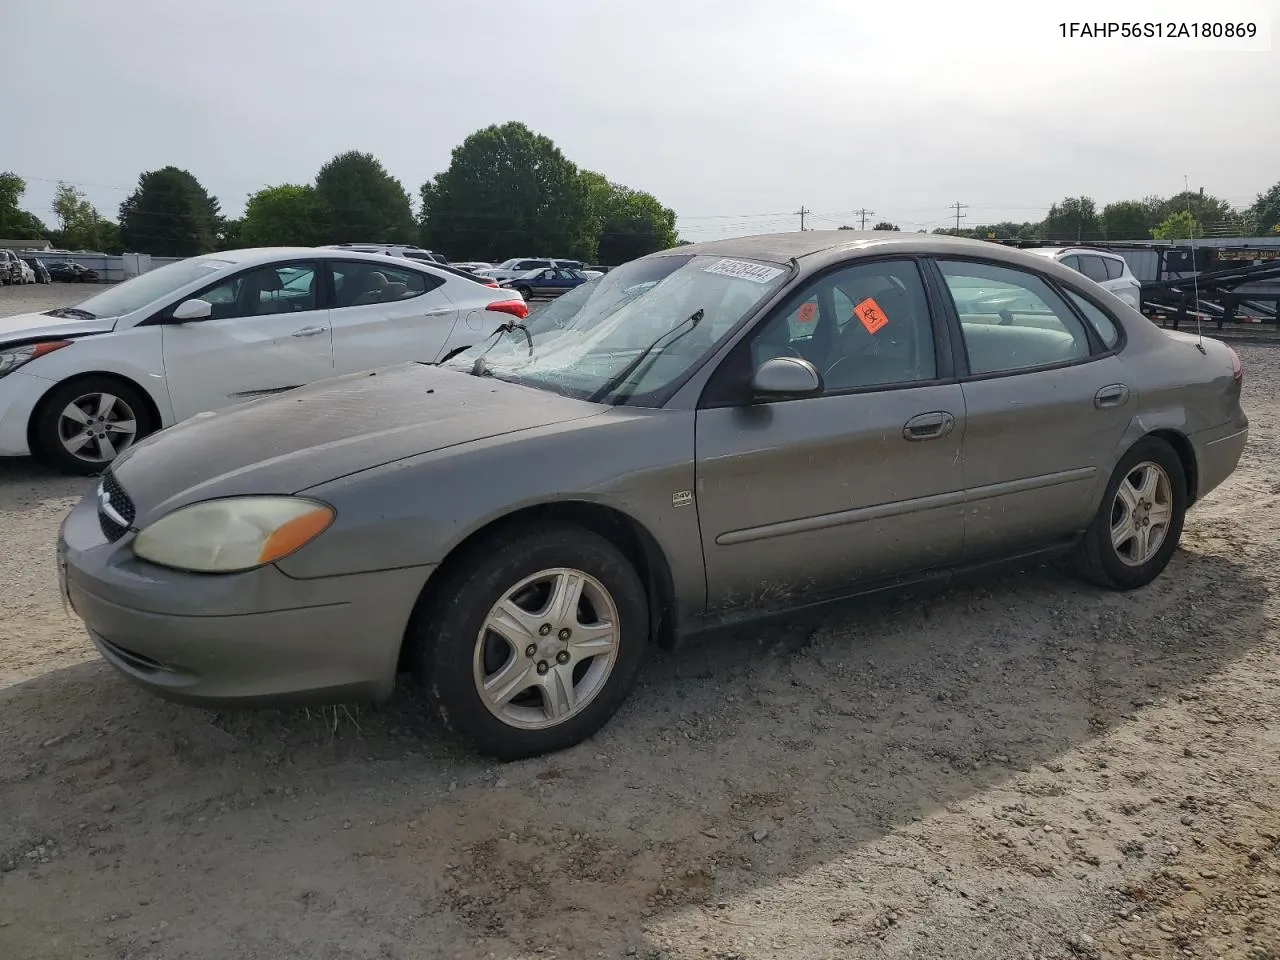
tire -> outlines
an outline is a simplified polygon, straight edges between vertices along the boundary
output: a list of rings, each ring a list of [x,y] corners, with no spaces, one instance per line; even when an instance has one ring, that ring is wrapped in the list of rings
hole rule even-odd
[[[647,595],[636,571],[619,549],[603,537],[572,524],[544,523],[505,529],[470,546],[451,567],[414,630],[415,669],[431,703],[447,728],[472,742],[482,753],[504,762],[563,750],[593,735],[615,714],[633,687],[647,652],[649,631]],[[552,614],[550,588],[572,582],[575,574],[586,604],[574,608],[571,619]],[[506,702],[496,693],[490,708],[480,690],[505,672],[512,678]],[[503,614],[508,641],[486,627],[497,604],[503,601],[520,615]],[[566,678],[580,704],[571,708],[572,698],[554,694],[565,689]],[[602,653],[589,654],[581,644],[593,636]],[[551,703],[559,702],[564,718],[555,720]],[[613,642],[612,651],[603,651],[609,635]],[[602,632],[607,622],[615,624],[612,633]],[[584,614],[595,628],[582,626]],[[571,659],[570,648],[576,649],[579,659]],[[516,588],[533,579],[522,593]]]
[[[74,454],[63,437],[74,437],[75,420],[63,417],[65,412],[73,403],[95,416],[101,408],[97,401],[104,397],[116,398],[107,413],[108,420],[101,424],[116,455],[158,428],[149,402],[139,389],[123,380],[105,375],[93,375],[64,382],[55,387],[42,399],[32,417],[30,431],[33,453],[45,464],[61,472],[74,475],[93,475],[105,469],[114,457],[102,459],[106,452],[96,438],[81,446],[86,455]],[[133,433],[111,428],[111,423],[128,423],[132,413]]]
[[[524,286],[519,286],[514,288],[522,297],[526,303],[530,302],[532,297],[532,289]]]
[[[1177,548],[1184,522],[1187,503],[1186,475],[1179,457],[1168,443],[1158,438],[1147,437],[1138,441],[1124,456],[1115,469],[1094,519],[1077,547],[1073,565],[1079,576],[1098,585],[1122,591],[1143,587],[1155,580],[1167,566]],[[1126,516],[1138,520],[1137,530],[1147,530],[1146,536],[1159,535],[1159,543],[1143,545],[1133,526],[1121,526]],[[1163,473],[1165,487],[1157,476],[1153,495],[1145,496],[1135,490],[1153,475],[1153,469]],[[1128,504],[1135,496],[1139,499],[1136,508]],[[1128,492],[1121,497],[1122,484]],[[1117,544],[1117,538],[1130,536]]]

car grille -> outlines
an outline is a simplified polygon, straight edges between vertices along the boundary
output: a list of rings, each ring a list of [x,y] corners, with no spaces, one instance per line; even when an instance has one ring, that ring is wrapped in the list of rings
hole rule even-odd
[[[132,500],[109,470],[102,474],[99,490],[98,520],[103,533],[109,541],[115,542],[125,535],[136,516],[136,507]],[[109,498],[110,506],[118,516],[126,522],[123,526],[106,513],[103,507],[103,493]]]

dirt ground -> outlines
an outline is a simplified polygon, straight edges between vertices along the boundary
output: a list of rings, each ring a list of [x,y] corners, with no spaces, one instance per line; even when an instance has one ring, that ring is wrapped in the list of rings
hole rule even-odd
[[[1280,471],[1280,345],[1240,345],[1252,438],[1237,475],[1191,512],[1180,553],[1156,585],[1125,596],[1083,586],[1051,567],[991,577],[938,593],[880,599],[785,626],[728,633],[654,660],[627,706],[595,740],[556,756],[496,767],[446,741],[408,690],[385,706],[284,712],[209,712],[170,705],[135,689],[102,664],[57,597],[52,546],[60,518],[89,483],[51,476],[29,462],[0,463],[0,958],[407,959],[412,958],[949,958],[1280,958]],[[61,288],[0,289],[0,315],[27,308],[21,297]]]

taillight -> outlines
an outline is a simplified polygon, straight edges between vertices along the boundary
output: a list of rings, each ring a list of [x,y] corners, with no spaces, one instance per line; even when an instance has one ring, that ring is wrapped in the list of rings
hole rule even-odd
[[[521,319],[527,318],[529,311],[527,303],[522,299],[515,299],[492,302],[488,304],[486,310],[506,313]]]
[[[1231,356],[1232,361],[1233,379],[1238,384],[1242,384],[1243,374],[1242,363],[1236,351],[1228,346],[1227,348]]]
[[[492,288],[499,288],[499,284],[495,281],[491,280],[483,284],[484,286]]]

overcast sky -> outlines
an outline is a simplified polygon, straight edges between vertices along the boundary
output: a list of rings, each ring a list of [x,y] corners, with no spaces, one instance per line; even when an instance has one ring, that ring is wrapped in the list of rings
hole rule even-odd
[[[814,212],[808,225],[819,228],[854,222],[859,207],[911,229],[947,224],[949,203],[964,202],[970,223],[1038,219],[1062,196],[1084,194],[1104,202],[1200,186],[1241,206],[1280,178],[1280,50],[1271,41],[1279,0],[1042,2],[856,2],[852,0],[604,0],[531,4],[509,0],[383,0],[373,3],[284,0],[92,0],[7,3],[0,27],[0,168],[27,178],[26,206],[50,223],[54,182],[68,179],[112,217],[142,171],[172,164],[191,170],[234,216],[249,193],[269,184],[309,181],[331,155],[351,148],[374,152],[415,198],[421,182],[448,166],[451,149],[477,128],[516,119],[553,139],[573,162],[655,195],[678,213],[681,236],[695,239],[797,229],[801,204]],[[1205,21],[1258,22],[1259,39],[1230,51],[1201,42],[1061,38],[1060,21]]]

